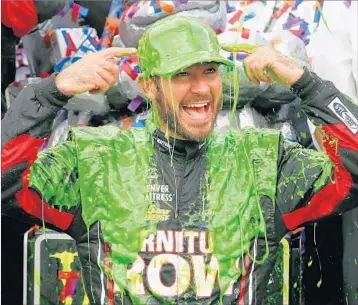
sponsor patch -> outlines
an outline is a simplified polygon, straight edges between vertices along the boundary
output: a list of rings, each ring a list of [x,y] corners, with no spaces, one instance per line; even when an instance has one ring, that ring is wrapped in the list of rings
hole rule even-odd
[[[358,133],[358,120],[347,108],[337,97],[328,105],[328,107],[345,125],[354,135]]]

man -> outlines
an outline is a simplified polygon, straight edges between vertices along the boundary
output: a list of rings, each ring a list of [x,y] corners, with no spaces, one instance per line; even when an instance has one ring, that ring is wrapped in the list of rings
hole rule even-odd
[[[221,101],[220,65],[231,67],[232,62],[220,57],[216,33],[199,19],[172,16],[156,22],[143,36],[139,44],[138,53],[142,73],[139,82],[144,93],[153,103],[153,119],[143,128],[121,131],[112,126],[97,128],[74,128],[70,141],[35,155],[45,140],[56,112],[74,93],[106,91],[116,80],[119,71],[113,61],[134,51],[114,48],[89,55],[58,74],[20,94],[32,95],[31,105],[14,103],[3,120],[4,139],[3,158],[3,210],[9,214],[19,212],[33,220],[40,218],[49,225],[67,233],[75,239],[82,266],[82,272],[88,296],[92,304],[261,304],[274,262],[279,242],[286,232],[307,223],[357,206],[358,110],[330,82],[326,82],[269,48],[259,48],[245,60],[246,74],[255,83],[271,81],[269,76],[290,86],[293,91],[302,98],[302,107],[317,129],[316,134],[326,154],[285,145],[277,131],[251,129],[225,134],[212,132]],[[14,183],[21,174],[23,183]]]

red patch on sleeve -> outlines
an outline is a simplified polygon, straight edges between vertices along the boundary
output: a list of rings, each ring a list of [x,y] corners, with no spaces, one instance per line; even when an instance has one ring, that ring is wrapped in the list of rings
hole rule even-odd
[[[43,139],[35,138],[27,134],[23,134],[14,138],[7,143],[2,150],[2,155],[1,157],[2,161],[1,168],[1,172],[3,172],[15,165],[23,162],[27,162],[31,165],[36,159],[38,151],[42,145],[46,141]]]
[[[50,208],[47,203],[43,202],[36,192],[28,188],[29,184],[28,177],[30,172],[30,168],[36,159],[40,148],[45,141],[45,139],[40,139],[24,134],[13,139],[6,144],[2,151],[2,172],[3,172],[15,165],[24,162],[28,162],[28,167],[22,174],[23,187],[15,196],[19,203],[19,205],[25,212],[59,228],[65,230],[69,227],[74,217],[72,214],[60,211],[54,208]]]
[[[354,135],[347,129],[343,123],[323,126],[323,131],[333,139],[337,139],[339,142],[331,141],[333,142],[325,141],[324,146],[328,155],[334,164],[333,177],[333,181],[325,186],[312,197],[308,205],[293,212],[283,215],[283,219],[287,228],[291,231],[306,222],[313,221],[327,215],[331,214],[339,204],[348,194],[353,183],[351,175],[344,167],[340,156],[338,153],[338,148],[343,148],[352,150],[358,153],[358,135]]]

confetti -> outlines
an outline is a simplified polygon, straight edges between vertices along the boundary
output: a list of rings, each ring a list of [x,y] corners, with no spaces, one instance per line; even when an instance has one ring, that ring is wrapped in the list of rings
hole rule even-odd
[[[227,13],[229,14],[235,11],[236,9],[235,7],[230,5],[228,0],[225,0]]]
[[[292,17],[290,18],[289,18],[287,22],[284,24],[283,25],[283,29],[289,29],[295,26],[300,24],[300,23],[304,20],[298,17]]]
[[[136,80],[136,79],[138,75],[138,74],[131,66],[127,61],[126,61],[122,63],[121,68],[127,75],[131,77],[132,80]]]
[[[161,10],[169,14],[172,14],[175,10],[175,6],[173,6],[164,2],[165,1],[157,1],[156,4]]]
[[[73,3],[72,10],[72,21],[76,23],[77,23],[78,18],[80,14],[79,15],[80,9],[80,5],[79,5],[75,3]]]
[[[89,9],[84,7],[80,6],[79,13],[79,15],[83,17],[87,17],[88,15]]]
[[[250,35],[250,31],[249,29],[243,28],[242,31],[241,37],[245,39],[249,39]]]
[[[345,0],[344,3],[347,8],[350,8],[351,6],[351,0]]]
[[[232,25],[237,22],[240,18],[243,12],[244,11],[240,10],[234,14],[229,20],[228,22]]]
[[[176,7],[187,4],[188,2],[188,0],[173,0],[173,3]]]
[[[130,111],[135,112],[142,103],[143,101],[143,97],[139,95],[137,95],[131,102],[128,106],[129,107],[127,107]]]
[[[128,18],[132,19],[132,18],[135,14],[137,12],[138,6],[140,3],[141,2],[136,2],[133,6],[131,10],[130,11],[127,16],[128,16]]]
[[[286,2],[283,7],[275,12],[273,16],[273,18],[277,20],[288,10],[290,6],[289,6]]]
[[[251,19],[255,17],[257,15],[253,12],[251,12],[251,13],[245,16],[244,18],[244,22]]]

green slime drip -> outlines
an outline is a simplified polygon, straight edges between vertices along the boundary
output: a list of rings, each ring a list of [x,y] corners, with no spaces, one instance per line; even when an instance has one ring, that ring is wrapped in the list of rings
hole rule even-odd
[[[113,274],[112,276],[122,292],[128,287],[127,274],[127,267],[136,260],[145,239],[156,230],[155,224],[149,225],[145,218],[145,214],[152,202],[146,194],[150,164],[150,159],[154,152],[153,146],[150,139],[148,130],[144,129],[129,130],[119,133],[117,128],[107,127],[88,131],[88,128],[76,129],[75,134],[81,133],[80,137],[75,138],[78,151],[79,163],[79,173],[90,173],[91,179],[80,174],[79,178],[83,210],[82,215],[85,222],[88,227],[96,222],[101,220],[101,227],[105,240],[112,245]],[[97,132],[101,138],[106,138],[106,147],[99,141],[93,141],[93,135]],[[104,152],[94,157],[93,151],[94,146]],[[83,140],[86,132],[90,134],[89,140]],[[131,299],[134,304],[142,303],[137,299]],[[84,167],[80,168],[81,163]]]
[[[273,130],[259,131],[252,129],[247,129],[243,131],[231,132],[227,135],[220,133],[214,133],[209,142],[208,153],[207,198],[212,215],[209,220],[209,228],[213,243],[213,255],[217,258],[219,266],[219,280],[221,288],[221,298],[232,280],[236,281],[246,273],[244,266],[244,255],[248,254],[257,265],[265,261],[269,253],[266,232],[266,227],[261,207],[260,196],[268,196],[274,204],[275,200],[277,172],[278,131]],[[250,245],[253,239],[265,238],[266,244],[266,252],[262,258],[251,257],[250,250]],[[237,268],[236,261],[241,258],[241,268]]]

